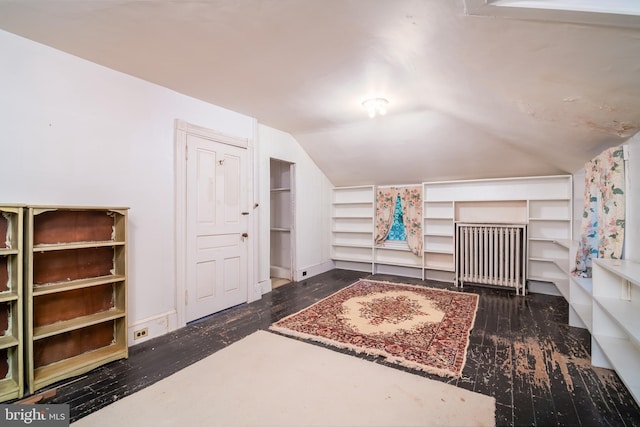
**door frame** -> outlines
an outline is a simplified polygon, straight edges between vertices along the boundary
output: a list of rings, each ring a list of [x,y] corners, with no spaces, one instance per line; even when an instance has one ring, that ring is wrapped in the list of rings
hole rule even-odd
[[[251,207],[247,225],[250,242],[247,249],[247,303],[261,298],[261,290],[259,286],[255,286],[255,274],[254,249],[257,244],[257,236],[255,232],[257,220],[257,204],[253,202],[254,198],[254,150],[252,138],[242,138],[228,135],[178,119],[176,118],[174,128],[175,132],[174,145],[175,173],[175,186],[174,190],[175,202],[175,240],[176,274],[175,279],[176,286],[175,305],[178,327],[186,326],[186,296],[187,288],[186,277],[188,261],[187,254],[187,193],[186,189],[187,181],[187,136],[192,135],[202,137],[215,142],[231,145],[247,149],[246,185],[247,191],[246,198],[247,206]]]

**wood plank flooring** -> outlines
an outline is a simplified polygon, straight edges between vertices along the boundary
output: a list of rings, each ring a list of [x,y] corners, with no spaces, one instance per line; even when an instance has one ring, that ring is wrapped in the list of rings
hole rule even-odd
[[[495,397],[497,404],[496,425],[579,426],[640,426],[640,409],[613,371],[590,367],[590,337],[587,331],[567,326],[568,307],[563,298],[536,294],[519,297],[508,291],[466,286],[464,292],[480,293],[479,307],[467,354],[467,361],[461,378],[447,379],[419,372],[415,374]],[[334,270],[299,282],[295,282],[278,288],[254,303],[241,305],[194,322],[179,330],[132,347],[128,359],[110,363],[72,381],[57,385],[57,395],[45,403],[69,403],[73,421],[131,394],[207,356],[260,329],[267,329],[272,323],[321,299],[363,277],[443,288],[450,288],[444,284],[386,275],[375,275],[343,270]],[[353,354],[396,369],[410,370],[385,363],[383,359]]]

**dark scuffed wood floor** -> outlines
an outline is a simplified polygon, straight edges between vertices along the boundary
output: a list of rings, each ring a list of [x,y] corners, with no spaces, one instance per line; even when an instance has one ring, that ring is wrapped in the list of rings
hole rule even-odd
[[[495,397],[497,403],[496,425],[579,426],[640,426],[640,409],[613,371],[590,367],[590,337],[587,331],[567,326],[568,307],[563,298],[536,294],[519,297],[508,291],[466,286],[464,292],[480,293],[479,306],[467,353],[467,362],[459,379],[447,379],[419,372],[414,373],[436,380],[448,382],[459,387]],[[342,270],[335,270],[278,288],[254,303],[238,306],[194,322],[179,330],[132,347],[128,359],[110,363],[72,381],[58,384],[57,395],[45,403],[69,403],[73,421],[146,387],[260,329],[267,329],[272,323],[321,299],[363,277],[404,283],[423,284],[434,287],[449,288],[443,284],[387,275],[368,276],[364,273]],[[410,370],[391,365],[379,358],[353,354],[396,369]]]

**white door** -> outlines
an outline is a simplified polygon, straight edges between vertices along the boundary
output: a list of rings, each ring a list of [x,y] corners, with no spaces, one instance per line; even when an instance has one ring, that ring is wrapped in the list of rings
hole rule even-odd
[[[246,180],[247,149],[211,140],[187,133],[187,188],[186,231],[187,235],[186,298],[186,322],[191,321],[247,301],[248,265],[248,209]]]

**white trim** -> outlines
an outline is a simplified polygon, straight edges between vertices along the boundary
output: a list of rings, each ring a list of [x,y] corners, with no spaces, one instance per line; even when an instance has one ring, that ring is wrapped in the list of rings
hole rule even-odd
[[[260,233],[260,190],[259,179],[260,175],[259,146],[259,133],[257,120],[253,120],[252,129],[252,139],[251,150],[249,154],[253,165],[252,170],[252,202],[249,208],[252,224],[251,228],[253,237],[252,254],[250,257],[249,282],[249,295],[248,302],[252,302],[260,299],[265,292],[263,284],[259,282],[260,274],[258,258],[255,258],[255,263],[253,256],[259,257],[260,251],[259,239]],[[270,280],[269,281],[269,290],[271,289]]]
[[[426,181],[422,184],[434,185],[441,184],[458,184],[480,182],[501,182],[524,180],[536,180],[561,179],[565,179],[573,175],[567,174],[565,175],[552,175],[530,176],[511,177],[503,178],[484,178],[478,179],[456,180],[434,181]]]
[[[376,188],[383,189],[390,188],[409,187],[415,187],[423,185],[420,183],[416,184],[403,184],[383,185],[377,185]]]
[[[179,120],[175,120],[175,148],[174,152],[175,178],[174,198],[175,212],[175,229],[174,233],[176,261],[175,269],[176,273],[175,281],[176,287],[176,302],[175,309],[177,316],[178,327],[186,325],[186,225],[186,139],[187,131],[185,127],[185,122]]]
[[[176,118],[176,130],[185,132],[194,135],[199,136],[218,142],[243,148],[250,148],[250,140],[246,138],[242,138],[228,135],[209,129],[180,120]]]
[[[258,282],[257,285],[261,290],[262,294],[265,294],[272,291],[272,283],[270,277],[269,279]]]
[[[296,280],[296,274],[298,266],[297,261],[297,225],[297,188],[296,184],[297,180],[297,168],[296,163],[290,163],[289,167],[290,181],[290,215],[291,221],[290,226],[291,230],[290,237],[290,251],[291,263],[290,280]]]

